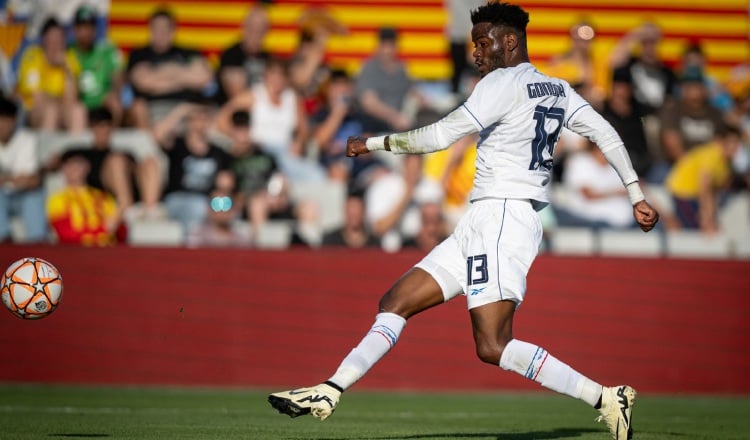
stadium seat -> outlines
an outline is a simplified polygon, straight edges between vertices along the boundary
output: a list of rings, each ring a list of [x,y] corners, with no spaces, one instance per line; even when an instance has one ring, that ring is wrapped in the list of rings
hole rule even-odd
[[[183,245],[185,236],[183,228],[179,222],[168,220],[146,220],[142,221],[133,221],[128,224],[128,244],[135,246],[161,246],[170,247]]]
[[[657,257],[663,253],[663,236],[657,232],[653,232],[646,234],[639,230],[602,230],[599,234],[599,243],[601,255],[622,256]]]
[[[706,234],[699,231],[690,231],[685,230],[669,232],[666,235],[666,252],[669,257],[692,258],[729,258],[731,254],[731,243],[729,237],[723,233],[719,233],[711,235]]]
[[[596,242],[596,234],[591,228],[565,227],[559,227],[550,232],[550,251],[556,254],[573,255],[590,255],[594,253],[597,247]]]
[[[736,238],[733,243],[734,257],[741,259],[750,259],[750,231],[746,236]]]
[[[746,243],[750,238],[750,193],[746,191],[741,193],[731,194],[719,211],[718,218],[720,229],[728,235],[737,251],[744,246],[750,248],[750,243]]]
[[[652,184],[644,186],[644,193],[648,201],[658,210],[664,215],[674,213],[674,204],[672,198],[672,196],[666,188],[660,185],[653,185]]]
[[[346,188],[343,183],[328,181],[317,183],[291,184],[291,196],[293,200],[311,200],[317,204],[320,215],[319,224],[323,232],[327,232],[338,228],[343,224],[344,218],[344,209],[346,194]]]
[[[255,238],[255,243],[258,248],[265,249],[285,249],[290,245],[292,236],[293,228],[292,223],[285,221],[269,221],[263,225]]]

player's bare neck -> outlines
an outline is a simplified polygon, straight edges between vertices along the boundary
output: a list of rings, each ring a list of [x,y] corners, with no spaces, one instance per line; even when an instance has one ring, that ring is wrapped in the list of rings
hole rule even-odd
[[[514,67],[520,64],[530,62],[526,49],[519,46],[514,50],[506,53],[506,58],[505,67]]]

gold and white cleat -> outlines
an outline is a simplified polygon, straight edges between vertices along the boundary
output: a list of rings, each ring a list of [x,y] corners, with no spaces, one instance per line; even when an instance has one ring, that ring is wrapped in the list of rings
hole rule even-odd
[[[308,388],[303,388],[275,393],[269,395],[268,400],[272,407],[279,411],[279,413],[286,414],[293,418],[303,415],[309,414],[321,420],[328,418],[335,410],[342,392],[327,383],[323,383],[314,387]]]
[[[609,429],[614,440],[627,440],[632,439],[633,435],[632,422],[632,409],[635,402],[636,392],[631,386],[624,385],[613,387],[603,387],[601,408],[599,410],[601,415],[595,420],[598,422],[604,421]]]

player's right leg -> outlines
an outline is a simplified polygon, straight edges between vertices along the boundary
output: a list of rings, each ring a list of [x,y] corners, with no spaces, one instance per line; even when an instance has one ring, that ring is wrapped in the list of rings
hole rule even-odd
[[[395,345],[408,318],[422,311],[444,302],[446,298],[439,283],[423,269],[415,267],[399,279],[395,284],[381,299],[375,322],[360,342],[343,360],[334,375],[327,382],[308,388],[303,388],[270,394],[267,401],[281,413],[293,417],[308,414],[323,420],[330,416],[335,410],[342,392],[350,387],[359,379]]]

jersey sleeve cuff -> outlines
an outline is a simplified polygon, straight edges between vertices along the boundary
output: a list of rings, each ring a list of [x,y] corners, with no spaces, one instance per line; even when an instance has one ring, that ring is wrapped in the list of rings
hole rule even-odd
[[[370,137],[366,140],[365,145],[369,151],[381,150],[385,150],[385,136],[378,136],[374,137]]]
[[[645,196],[642,191],[637,180],[633,182],[629,183],[626,187],[629,198],[632,206],[639,202],[645,200]]]

